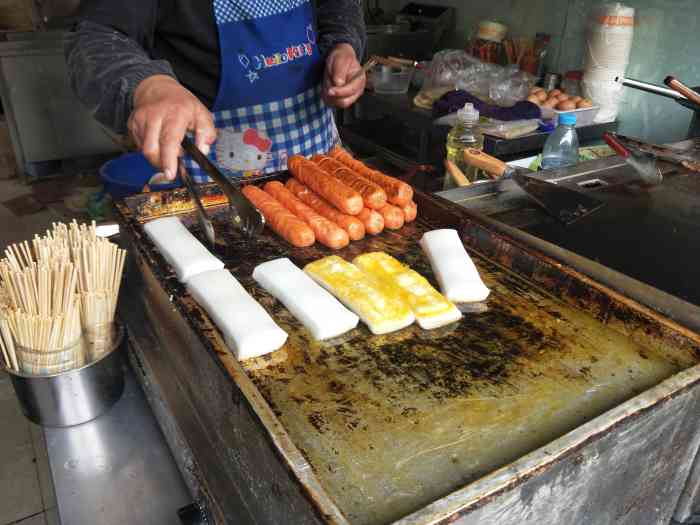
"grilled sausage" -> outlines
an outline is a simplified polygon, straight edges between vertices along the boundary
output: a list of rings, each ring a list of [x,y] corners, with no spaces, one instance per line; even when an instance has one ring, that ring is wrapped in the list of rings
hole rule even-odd
[[[316,239],[322,244],[332,249],[339,249],[349,245],[349,238],[347,232],[334,223],[317,213],[311,208],[302,202],[279,181],[271,181],[264,186],[264,190],[271,195],[286,208],[309,225],[313,231]]]
[[[417,205],[412,199],[408,204],[403,207],[402,210],[404,213],[405,218],[405,222],[408,223],[414,221],[417,217]]]
[[[343,228],[348,234],[350,240],[362,240],[365,236],[365,227],[362,221],[358,217],[345,214],[339,211],[329,203],[314,193],[296,179],[290,177],[285,186],[300,200],[316,211],[316,212]]]
[[[387,202],[387,195],[383,188],[361,176],[340,162],[328,156],[322,155],[317,155],[311,159],[325,171],[356,191],[362,196],[365,207],[372,209],[381,209]]]
[[[366,232],[372,235],[376,235],[382,232],[384,228],[384,220],[382,216],[378,211],[367,208],[364,208],[357,217],[363,222]]]
[[[382,216],[384,220],[384,224],[386,228],[394,230],[399,229],[404,226],[405,218],[404,213],[401,208],[388,204],[382,208],[378,211]]]
[[[360,161],[354,158],[346,151],[342,147],[337,146],[328,154],[333,158],[344,164],[353,170],[359,175],[382,187],[385,191],[388,197],[388,202],[401,207],[406,205],[413,198],[413,190],[411,186],[397,179],[388,176],[376,170],[370,168]]]
[[[344,213],[351,215],[355,215],[359,213],[364,206],[362,196],[354,190],[341,182],[327,173],[314,163],[300,156],[291,156],[288,161],[288,166],[289,170],[294,177],[307,186],[318,195],[326,199]]]
[[[270,195],[254,185],[248,185],[241,190],[246,197],[264,216],[267,224],[274,231],[293,246],[300,247],[305,247],[313,245],[315,241],[315,235],[308,225],[289,211],[280,203]]]

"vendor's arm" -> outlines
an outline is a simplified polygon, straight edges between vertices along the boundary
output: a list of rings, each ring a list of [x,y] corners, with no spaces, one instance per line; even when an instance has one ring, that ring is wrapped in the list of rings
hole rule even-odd
[[[319,37],[319,45],[321,52],[327,55],[324,79],[324,98],[328,103],[337,107],[348,107],[361,95],[365,88],[366,78],[364,74],[352,82],[349,81],[361,68],[360,61],[363,55],[366,42],[366,34],[361,0],[319,0],[317,14]]]
[[[174,178],[177,168],[177,158],[182,137],[187,129],[195,130],[197,144],[204,149],[215,140],[216,133],[211,114],[201,101],[178,82],[168,61],[150,59],[146,49],[151,47],[156,14],[157,0],[132,0],[117,3],[112,0],[92,0],[84,3],[84,20],[77,27],[66,46],[66,56],[69,74],[74,90],[83,103],[92,110],[96,119],[120,134],[130,132],[148,160],[155,166],[162,168],[168,177]],[[109,26],[89,20],[110,20]]]

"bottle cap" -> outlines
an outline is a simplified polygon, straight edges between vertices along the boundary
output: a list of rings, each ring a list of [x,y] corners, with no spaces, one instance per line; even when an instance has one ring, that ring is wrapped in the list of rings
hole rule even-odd
[[[577,121],[576,115],[573,113],[564,113],[559,116],[559,124],[566,125],[575,125]]]
[[[458,111],[458,118],[462,124],[476,124],[479,120],[480,114],[478,110],[476,109],[472,103],[466,103],[463,108]]]

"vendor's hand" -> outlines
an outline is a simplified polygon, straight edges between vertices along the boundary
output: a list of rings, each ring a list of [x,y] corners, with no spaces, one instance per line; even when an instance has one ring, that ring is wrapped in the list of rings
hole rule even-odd
[[[211,113],[193,94],[171,77],[164,75],[155,75],[143,80],[137,87],[134,93],[134,108],[128,123],[128,128],[136,143],[150,163],[161,170],[170,181],[176,177],[182,140],[188,130],[194,131],[196,144],[204,153],[208,153],[210,145],[216,140],[216,131]]]
[[[326,61],[323,90],[324,100],[330,105],[340,108],[347,108],[361,96],[365,88],[366,82],[366,74],[362,74],[356,79],[351,81],[352,77],[362,69],[352,46],[348,44],[339,44],[329,54]]]

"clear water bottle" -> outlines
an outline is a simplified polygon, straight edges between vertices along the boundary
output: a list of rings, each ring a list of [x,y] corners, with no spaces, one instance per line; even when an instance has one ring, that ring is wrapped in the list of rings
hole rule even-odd
[[[575,129],[576,119],[576,115],[572,113],[565,113],[560,115],[558,127],[554,131],[548,138],[544,146],[541,166],[543,170],[561,168],[576,165],[579,159],[579,143],[577,134]]]

